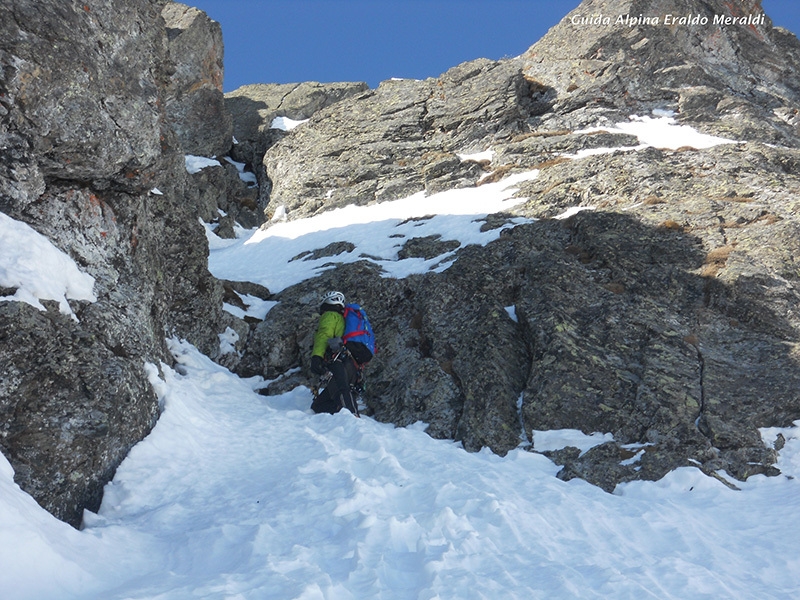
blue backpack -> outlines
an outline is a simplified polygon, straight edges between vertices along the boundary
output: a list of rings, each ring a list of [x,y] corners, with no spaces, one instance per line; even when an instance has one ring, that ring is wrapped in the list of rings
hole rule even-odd
[[[345,331],[342,337],[343,341],[353,357],[358,363],[363,364],[369,362],[375,353],[376,349],[375,342],[375,337],[365,311],[357,304],[347,304],[344,309]]]

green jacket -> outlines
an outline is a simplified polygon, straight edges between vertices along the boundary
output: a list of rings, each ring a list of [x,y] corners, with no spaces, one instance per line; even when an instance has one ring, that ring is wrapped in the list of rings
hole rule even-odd
[[[320,317],[317,329],[314,338],[312,356],[319,356],[324,358],[329,338],[341,337],[344,334],[345,324],[344,316],[334,311],[326,311]]]

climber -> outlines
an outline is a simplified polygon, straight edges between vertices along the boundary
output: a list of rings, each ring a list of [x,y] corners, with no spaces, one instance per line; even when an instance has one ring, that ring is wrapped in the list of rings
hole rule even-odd
[[[346,349],[342,338],[345,333],[345,299],[343,293],[336,291],[329,291],[323,295],[318,326],[314,337],[311,361],[311,371],[319,376],[330,372],[331,376],[326,388],[314,398],[311,408],[315,413],[327,412],[332,414],[337,412],[344,406],[358,417],[358,410],[351,393],[350,385],[355,382],[359,374],[359,365]]]

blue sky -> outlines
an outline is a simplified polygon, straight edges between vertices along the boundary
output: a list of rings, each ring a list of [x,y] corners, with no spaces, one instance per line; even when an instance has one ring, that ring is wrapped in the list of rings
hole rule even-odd
[[[521,54],[578,4],[578,0],[182,0],[203,10],[222,25],[225,45],[225,92],[250,83],[285,83],[307,81],[365,81],[372,87],[391,77],[418,78],[434,77],[462,62],[482,57],[497,59]],[[795,0],[763,0],[763,7],[774,22],[797,33],[800,29],[800,4]]]

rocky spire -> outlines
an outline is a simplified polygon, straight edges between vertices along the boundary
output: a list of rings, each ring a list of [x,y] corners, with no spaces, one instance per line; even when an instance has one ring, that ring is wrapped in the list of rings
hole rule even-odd
[[[185,153],[206,156],[223,156],[229,151],[232,141],[232,127],[231,116],[225,109],[223,92],[223,58],[224,50],[221,26],[198,9],[175,2],[170,2],[163,7],[162,14],[167,30],[169,52],[173,67],[167,90],[166,108],[169,119]]]

